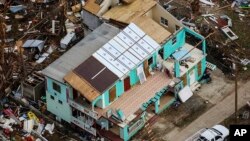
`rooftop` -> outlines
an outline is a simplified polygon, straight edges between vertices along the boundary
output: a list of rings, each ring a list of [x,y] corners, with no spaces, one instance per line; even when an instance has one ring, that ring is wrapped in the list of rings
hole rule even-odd
[[[99,95],[103,93],[111,87],[117,80],[122,79],[128,75],[130,71],[138,66],[142,62],[147,58],[153,54],[156,50],[160,48],[159,44],[146,34],[138,27],[134,23],[128,24],[128,26],[95,52],[92,56],[87,59],[72,71],[65,76],[65,81],[69,83],[73,87],[77,90],[90,101],[92,101]]]
[[[112,8],[108,11],[102,16],[105,19],[111,19],[122,22],[126,23],[130,23],[135,19],[140,16],[143,15],[148,12],[151,8],[157,4],[157,2],[153,0],[136,0],[129,4],[125,4],[116,6]]]
[[[154,21],[154,20],[147,16],[141,16],[136,19],[132,21],[139,27],[147,34],[151,37],[158,43],[160,44],[164,42],[167,38],[171,36],[171,33],[167,30]]]
[[[91,13],[95,15],[97,15],[98,12],[101,8],[99,4],[95,3],[96,0],[89,0],[85,1],[85,6],[84,4],[83,9],[85,9],[85,10],[90,12]]]
[[[43,74],[60,82],[64,82],[63,77],[69,72],[75,68],[87,59],[97,50],[101,47],[121,31],[117,28],[108,24],[103,24],[100,26],[95,30],[74,46],[55,61],[44,69],[42,72],[43,72]]]

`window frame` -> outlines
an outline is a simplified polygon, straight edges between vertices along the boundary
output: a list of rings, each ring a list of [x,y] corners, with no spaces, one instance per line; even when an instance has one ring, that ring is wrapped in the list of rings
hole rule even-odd
[[[153,56],[149,57],[151,58],[148,58],[147,62],[148,60],[148,64],[149,66],[153,64],[154,62]]]
[[[160,17],[160,24],[161,24],[166,27],[170,26],[169,25],[169,22],[166,18],[162,17]]]
[[[58,100],[59,105],[60,104],[62,104],[64,103],[60,100]]]
[[[58,84],[54,82],[52,82],[52,86],[53,90],[59,93],[61,93],[61,86]]]
[[[177,42],[177,37],[175,35],[172,39],[172,45],[175,45]]]

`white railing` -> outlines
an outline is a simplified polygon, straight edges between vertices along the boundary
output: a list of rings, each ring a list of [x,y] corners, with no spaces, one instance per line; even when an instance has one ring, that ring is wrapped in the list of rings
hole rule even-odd
[[[80,127],[86,131],[94,135],[95,137],[96,135],[96,129],[87,124],[80,120],[72,116],[71,118],[71,122]]]
[[[128,128],[128,134],[130,134],[134,131],[141,127],[144,123],[144,121],[141,117],[138,121]]]
[[[77,103],[70,99],[68,99],[70,105],[76,109],[80,111],[93,118],[97,120],[98,116],[98,113],[87,108]]]

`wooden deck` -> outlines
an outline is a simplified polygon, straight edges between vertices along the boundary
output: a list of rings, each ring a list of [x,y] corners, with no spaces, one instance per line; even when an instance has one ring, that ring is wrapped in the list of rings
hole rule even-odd
[[[96,109],[97,112],[103,116],[106,117],[106,111],[110,109],[113,109],[113,111],[120,109],[122,110],[126,118],[130,115],[133,114],[140,108],[142,104],[146,102],[153,97],[154,97],[156,92],[160,91],[163,87],[168,85],[170,83],[171,79],[167,78],[166,74],[161,72],[155,72],[155,74],[151,76],[148,77],[146,83],[145,81],[142,85],[138,84],[130,89],[130,90],[124,93],[118,100],[114,101],[111,105],[104,109]]]

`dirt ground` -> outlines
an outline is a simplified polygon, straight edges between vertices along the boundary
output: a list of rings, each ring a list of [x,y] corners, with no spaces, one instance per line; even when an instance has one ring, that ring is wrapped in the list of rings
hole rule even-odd
[[[233,89],[235,85],[234,81],[230,80],[225,76],[221,70],[217,69],[214,71],[213,72],[211,76],[212,78],[212,83],[202,85],[202,86],[198,93],[199,96],[213,104],[215,104],[219,102],[225,98],[230,92],[234,90],[235,89]]]
[[[223,125],[224,125],[229,128],[230,125],[233,124],[248,125],[250,125],[250,107],[246,105],[247,106],[242,107],[239,111],[238,109],[238,115],[237,122],[235,122],[236,120],[235,121],[235,116],[234,114],[229,117],[222,122],[220,123]]]

